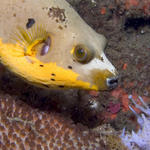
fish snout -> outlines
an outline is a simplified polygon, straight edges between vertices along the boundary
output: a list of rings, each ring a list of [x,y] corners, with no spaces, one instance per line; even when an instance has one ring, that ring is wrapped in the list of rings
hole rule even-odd
[[[106,84],[109,89],[113,89],[117,87],[118,85],[118,76],[114,77],[112,77],[106,78]]]

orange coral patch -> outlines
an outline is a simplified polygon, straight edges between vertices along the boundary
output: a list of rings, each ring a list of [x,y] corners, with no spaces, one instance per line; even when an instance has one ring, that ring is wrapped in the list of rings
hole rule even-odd
[[[130,110],[129,107],[129,105],[131,105],[134,110],[138,113],[140,113],[140,110],[135,107],[129,99],[128,96],[129,96],[128,93],[127,93],[122,89],[124,88],[119,87],[111,92],[111,95],[117,99],[121,99],[120,100],[122,103],[122,107],[123,105],[122,111],[125,112]],[[133,98],[137,104],[142,105],[142,103],[140,101],[138,97],[139,95],[137,93],[133,92],[132,95]],[[147,97],[146,96],[142,96],[142,97],[145,102],[150,101],[150,99]],[[126,85],[129,87],[132,87],[132,82]],[[129,104],[130,102],[131,104]]]
[[[100,12],[102,15],[106,14],[106,8],[104,7],[102,7],[100,11]]]
[[[126,70],[127,68],[127,64],[126,62],[123,66],[123,70]]]
[[[129,110],[129,103],[128,94],[124,94],[123,96],[122,94],[122,99],[121,99],[123,107],[123,111],[125,112]]]
[[[126,5],[126,9],[130,9],[129,8],[134,6],[134,7],[138,6],[139,2],[138,0],[126,0],[125,7]]]

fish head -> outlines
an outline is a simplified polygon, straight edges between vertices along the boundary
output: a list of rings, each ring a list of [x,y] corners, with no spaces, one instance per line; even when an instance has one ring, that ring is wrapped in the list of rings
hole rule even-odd
[[[79,84],[79,88],[94,90],[104,90],[111,89],[115,88],[118,84],[118,73],[115,68],[112,64],[107,58],[104,52],[107,42],[106,38],[101,34],[96,33],[93,29],[88,26],[84,24],[79,25],[81,26],[72,26],[65,29],[66,31],[59,32],[55,37],[56,32],[54,33],[53,34],[52,38],[54,39],[52,45],[52,51],[48,54],[41,58],[39,54],[39,59],[42,61],[47,62],[51,61],[52,62],[56,62],[56,64],[66,70],[71,71],[77,74],[77,78],[72,83],[76,83],[75,87],[77,86],[78,88],[78,82],[76,81],[82,81],[83,83],[83,87]],[[88,83],[85,87],[84,83]]]
[[[104,36],[95,32],[90,26],[86,24],[67,2],[63,0],[52,1],[46,0],[32,0],[34,1],[27,0],[23,2],[21,1],[14,1],[8,0],[3,2],[1,7],[7,9],[7,11],[3,11],[3,9],[0,17],[2,21],[0,23],[0,58],[2,63],[7,66],[10,70],[31,83],[48,88],[75,88],[91,90],[104,90],[111,89],[117,86],[118,80],[118,74],[115,68],[105,56],[104,51],[107,41]],[[12,17],[12,13],[16,15]]]

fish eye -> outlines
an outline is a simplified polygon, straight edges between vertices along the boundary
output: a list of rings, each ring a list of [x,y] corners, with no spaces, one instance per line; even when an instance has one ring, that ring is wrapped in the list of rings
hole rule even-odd
[[[86,63],[90,61],[92,59],[93,53],[88,49],[84,46],[80,45],[77,45],[74,49],[73,54],[74,58],[79,62],[82,63]]]

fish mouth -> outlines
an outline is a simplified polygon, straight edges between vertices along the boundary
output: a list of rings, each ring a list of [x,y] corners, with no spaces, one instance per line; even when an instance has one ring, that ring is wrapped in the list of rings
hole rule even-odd
[[[96,88],[100,91],[101,90],[110,90],[116,88],[118,84],[118,78],[119,80],[118,75],[118,73],[116,71],[113,73],[108,70],[94,70],[92,71],[93,83],[98,87]]]
[[[110,77],[106,79],[106,84],[109,89],[113,89],[117,87],[118,85],[118,76],[116,77]]]

